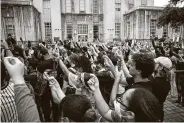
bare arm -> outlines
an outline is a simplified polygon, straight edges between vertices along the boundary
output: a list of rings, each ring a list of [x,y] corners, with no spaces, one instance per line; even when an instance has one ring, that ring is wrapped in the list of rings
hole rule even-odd
[[[94,94],[97,108],[102,116],[103,117],[108,120],[111,121],[113,121],[111,115],[112,110],[110,110],[109,106],[108,106],[103,97],[101,93],[99,88],[96,90],[95,90]]]
[[[69,75],[69,71],[67,67],[65,65],[61,59],[59,59],[59,65],[62,70],[63,70],[64,74],[68,77]]]
[[[125,62],[122,56],[121,61],[122,69],[126,78],[128,77],[132,77],[130,74]]]
[[[121,76],[120,75],[116,75],[115,79],[111,93],[109,105],[112,106],[113,106],[113,102],[116,100],[116,96],[118,91],[119,84]],[[117,74],[117,73],[116,72],[116,74]],[[119,74],[120,74],[120,73],[119,72]]]

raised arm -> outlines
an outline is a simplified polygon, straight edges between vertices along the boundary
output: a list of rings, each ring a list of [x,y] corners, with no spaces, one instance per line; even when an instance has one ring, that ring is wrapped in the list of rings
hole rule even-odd
[[[25,83],[23,76],[24,70],[24,65],[18,58],[12,57],[7,57],[5,58],[4,59],[4,63],[9,74],[14,83],[15,102],[17,109],[18,114],[18,118],[20,122],[40,122],[39,116],[38,112],[37,107],[34,101],[33,96],[34,95],[30,94],[30,91]]]
[[[3,41],[2,43],[1,41],[1,45],[4,49],[5,53],[6,56],[4,57],[12,56],[13,58],[13,55],[11,51],[8,46],[7,42]]]
[[[114,102],[116,99],[117,91],[118,93],[119,84],[121,77],[122,73],[117,70],[119,69],[116,69],[115,74],[115,79],[111,93],[109,105],[112,106],[113,106]]]
[[[57,80],[53,77],[48,77],[48,76],[45,72],[44,74],[49,82],[49,85],[51,89],[51,93],[53,98],[54,103],[59,104],[60,104],[62,100],[65,96],[65,95],[61,89],[59,84]]]
[[[69,76],[69,71],[67,67],[65,65],[61,59],[59,59],[59,65],[62,70],[67,77]]]
[[[123,71],[125,77],[127,78],[128,77],[132,77],[130,74],[125,62],[124,59],[123,55],[121,51],[120,51],[116,53],[118,54],[117,55],[121,62],[121,68]]]
[[[103,55],[104,63],[105,67],[112,72],[112,73],[115,78],[115,67],[112,62],[107,55]]]
[[[99,112],[102,116],[103,117],[108,120],[111,121],[113,121],[111,115],[112,110],[111,110],[105,101],[103,97],[99,88],[99,82],[96,76],[95,75],[91,75],[92,78],[88,81],[88,84],[91,89],[94,93],[95,100],[97,108]]]

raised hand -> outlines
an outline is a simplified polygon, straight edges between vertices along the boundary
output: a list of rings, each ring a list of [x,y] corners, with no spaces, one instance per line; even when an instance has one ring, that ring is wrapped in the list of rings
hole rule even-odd
[[[11,79],[16,80],[15,82],[15,84],[17,84],[20,82],[16,83],[18,81],[24,80],[23,76],[24,74],[24,65],[18,58],[14,57],[5,57],[4,59],[4,63],[7,70],[11,78]]]
[[[104,65],[109,69],[114,69],[114,66],[112,62],[109,58],[108,56],[104,55],[103,57],[104,61]]]
[[[1,41],[1,48],[8,49],[8,45],[6,41]]]
[[[57,92],[59,88],[60,90],[60,86],[57,80],[52,76],[53,77],[49,77],[48,79],[49,83],[49,86],[52,88],[50,89]]]
[[[44,72],[44,77],[47,78],[48,82],[49,80],[49,85],[51,89],[51,93],[53,98],[53,100],[56,104],[60,104],[60,103],[65,96],[65,95],[61,89],[59,84],[57,80],[52,76],[50,77],[45,73]]]
[[[90,89],[94,92],[95,92],[95,90],[99,88],[99,81],[97,77],[93,74],[90,74],[90,78],[91,77],[88,81],[87,84],[88,84]]]
[[[123,54],[121,50],[117,50],[115,53],[115,54],[120,60],[124,59]]]

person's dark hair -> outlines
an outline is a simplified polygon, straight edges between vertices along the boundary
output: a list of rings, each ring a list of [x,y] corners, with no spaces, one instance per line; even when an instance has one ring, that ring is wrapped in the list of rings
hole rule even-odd
[[[146,78],[150,76],[154,71],[155,63],[153,58],[150,54],[146,53],[136,53],[134,54],[133,54],[132,58],[136,65],[136,69],[141,71],[141,76],[144,78]]]
[[[97,64],[102,64],[103,66],[104,62],[103,55],[106,55],[106,52],[105,51],[101,51],[97,57],[96,65]]]
[[[111,52],[109,56],[110,60],[112,61],[113,65],[117,65],[118,59],[118,58],[114,56],[112,52]]]
[[[30,66],[34,69],[36,69],[38,64],[38,60],[34,59],[33,61],[32,58],[29,62],[29,66]]]
[[[102,72],[96,74],[96,75],[99,81],[100,86],[100,90],[104,99],[108,104],[110,100],[110,96],[111,92],[114,82],[114,78],[111,77],[108,73],[108,71],[104,71]]]
[[[82,68],[83,72],[90,73],[92,73],[91,63],[87,57],[85,56],[77,56],[79,57],[75,57],[73,60],[73,61],[75,65],[75,67],[80,68]]]
[[[87,47],[83,47],[82,50],[83,52],[87,52],[88,48],[87,50]]]
[[[46,49],[42,48],[40,48],[40,52],[43,56],[44,55],[48,54],[48,51]]]
[[[64,117],[67,117],[72,120],[76,122],[94,122],[97,118],[97,116],[95,110],[93,109],[92,108],[90,100],[85,96],[81,95],[68,95],[61,101],[60,106],[60,107],[63,112]]]
[[[128,110],[134,112],[135,116],[135,121],[138,122],[161,122],[163,116],[163,112],[160,105],[158,100],[157,99],[152,93],[145,89],[140,88],[136,88],[134,92],[132,94],[128,101],[129,101],[129,103]]]
[[[45,42],[42,42],[43,45],[45,45]]]
[[[35,47],[34,52],[33,54],[36,59],[38,59],[38,48],[36,48]]]
[[[30,48],[32,46],[30,41],[28,41],[28,48]]]

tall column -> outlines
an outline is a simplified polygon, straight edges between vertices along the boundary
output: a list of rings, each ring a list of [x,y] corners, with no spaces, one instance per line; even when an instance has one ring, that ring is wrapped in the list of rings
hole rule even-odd
[[[139,18],[140,14],[139,16],[139,11],[136,11],[136,17],[137,15],[136,24],[136,30],[135,28],[136,32],[136,36],[135,39],[139,39],[139,20],[140,16]]]
[[[104,0],[104,34],[105,32],[104,36],[104,40],[107,41],[111,41],[115,36],[115,0]]]
[[[62,39],[62,35],[61,24],[61,9],[60,4],[61,6],[60,1],[61,0],[51,0],[50,3],[51,1],[50,5],[51,3],[51,18],[52,22],[51,20],[52,24],[52,39],[54,42],[54,37],[59,37],[60,41]]]
[[[144,34],[144,38],[147,39],[147,11],[145,9],[145,15],[144,13],[145,19],[145,24],[144,22],[145,27],[144,25],[145,29]]]

